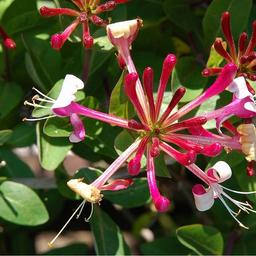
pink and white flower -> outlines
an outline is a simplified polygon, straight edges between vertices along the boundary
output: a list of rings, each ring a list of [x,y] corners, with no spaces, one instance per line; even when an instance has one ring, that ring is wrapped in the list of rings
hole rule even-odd
[[[247,213],[252,212],[256,213],[256,211],[252,209],[252,206],[247,202],[242,202],[235,199],[230,196],[226,191],[236,194],[240,194],[247,195],[256,193],[255,191],[251,192],[242,192],[230,189],[225,187],[221,184],[230,178],[232,174],[232,170],[227,163],[223,161],[220,161],[206,171],[206,173],[202,173],[202,175],[205,175],[204,179],[206,183],[210,187],[206,188],[202,184],[197,184],[193,187],[192,192],[194,197],[196,208],[200,211],[206,211],[210,209],[213,205],[215,200],[218,199],[221,201],[231,215],[239,224],[242,228],[247,228],[242,222],[238,220],[237,216],[241,210]],[[232,203],[240,210],[236,212],[228,205],[227,200]],[[198,168],[194,166],[191,166],[187,168],[194,169],[192,170],[199,172]]]

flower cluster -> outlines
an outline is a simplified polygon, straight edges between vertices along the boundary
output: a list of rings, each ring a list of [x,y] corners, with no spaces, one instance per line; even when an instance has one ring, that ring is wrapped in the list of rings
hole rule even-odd
[[[170,204],[169,199],[162,195],[157,186],[155,165],[154,161],[159,155],[161,151],[185,167],[205,183],[206,188],[202,185],[198,184],[194,186],[192,191],[197,209],[203,211],[210,209],[215,199],[219,198],[231,215],[241,226],[245,227],[237,218],[237,213],[231,209],[225,199],[229,200],[241,210],[248,212],[255,212],[249,203],[237,201],[228,195],[225,191],[236,193],[249,194],[255,192],[240,192],[225,187],[219,184],[231,177],[231,168],[223,161],[218,162],[204,173],[195,163],[198,154],[213,157],[219,155],[223,149],[243,151],[248,161],[255,160],[255,128],[248,124],[242,124],[236,129],[228,119],[234,115],[242,120],[256,116],[256,108],[253,96],[247,88],[244,77],[235,78],[239,69],[235,63],[229,63],[223,67],[214,83],[199,96],[179,109],[176,108],[186,91],[184,87],[178,88],[174,93],[172,98],[167,107],[163,108],[164,93],[176,62],[176,55],[168,54],[164,60],[156,97],[153,96],[153,89],[154,73],[151,67],[145,68],[141,81],[137,72],[131,56],[131,45],[143,22],[139,19],[107,25],[107,32],[109,39],[118,51],[118,58],[129,73],[124,77],[124,90],[137,113],[137,119],[130,120],[91,109],[76,102],[75,93],[84,87],[83,81],[72,75],[66,75],[62,88],[56,100],[37,91],[39,94],[33,97],[33,101],[24,103],[29,105],[51,109],[52,117],[69,117],[73,130],[69,138],[71,142],[79,142],[85,138],[85,127],[79,116],[91,118],[130,130],[135,136],[135,141],[95,180],[91,184],[87,184],[81,179],[71,179],[67,185],[84,199],[60,232],[62,231],[73,216],[79,211],[79,216],[86,202],[98,203],[103,199],[102,190],[116,190],[125,189],[132,184],[132,179],[122,179],[112,180],[111,178],[124,163],[128,162],[128,172],[132,178],[140,173],[143,154],[147,159],[146,171],[149,189],[155,208],[161,212],[168,211]],[[228,104],[209,112],[187,119],[186,115],[206,101],[223,92],[225,89],[233,95],[232,101]],[[204,124],[211,120],[215,120],[217,134],[205,129]],[[227,130],[227,134],[222,132],[223,127]],[[60,233],[50,242],[53,243]],[[39,119],[50,118],[44,116]]]
[[[237,76],[242,76],[250,80],[255,81],[256,79],[256,55],[254,49],[256,45],[256,21],[253,22],[252,29],[252,34],[250,39],[248,42],[248,36],[246,32],[244,32],[240,35],[238,43],[238,47],[236,48],[232,34],[230,24],[230,12],[224,12],[221,18],[221,24],[222,30],[226,40],[229,51],[225,48],[225,42],[221,38],[217,38],[214,43],[213,46],[217,53],[224,58],[226,62],[231,63],[235,63],[238,67]],[[202,75],[205,76],[209,76],[216,75],[220,73],[223,67],[208,67],[203,70]],[[248,82],[247,85],[249,90],[253,91],[253,90]]]
[[[50,17],[54,16],[63,15],[70,16],[75,18],[73,22],[60,34],[54,34],[51,39],[51,47],[57,50],[61,49],[64,44],[69,37],[79,24],[81,24],[83,32],[82,39],[83,44],[85,48],[92,48],[94,40],[90,33],[89,24],[90,22],[98,26],[106,26],[109,22],[108,20],[104,20],[97,15],[99,15],[104,12],[110,11],[116,8],[118,4],[126,3],[129,0],[110,0],[104,3],[100,4],[100,0],[72,0],[73,4],[75,4],[78,10],[74,10],[69,8],[49,8],[45,6],[40,8],[40,14],[44,17]]]

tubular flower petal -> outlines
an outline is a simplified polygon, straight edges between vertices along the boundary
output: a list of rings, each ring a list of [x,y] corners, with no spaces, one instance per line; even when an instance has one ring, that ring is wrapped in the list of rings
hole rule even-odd
[[[256,44],[256,21],[253,22],[252,27],[252,34],[248,44],[247,41],[248,36],[245,32],[241,33],[238,41],[238,45],[236,48],[232,34],[230,23],[230,12],[223,12],[221,19],[221,24],[222,30],[228,46],[228,51],[223,47],[223,43],[222,39],[217,38],[213,45],[217,53],[223,57],[227,63],[236,63],[238,67],[237,77],[242,76],[250,81],[250,80],[255,81],[256,79],[256,55],[254,51]],[[220,73],[223,67],[206,67],[202,72],[202,76],[209,76],[216,75]],[[244,88],[248,87],[248,89],[253,90],[250,85],[251,84],[246,84]]]
[[[74,129],[74,130],[70,136],[69,137],[70,142],[75,143],[79,142],[85,139],[85,131],[83,123],[80,119],[78,115],[73,113],[73,114],[70,115],[70,121]]]
[[[108,1],[102,4],[99,4],[99,1],[91,1],[71,0],[78,8],[78,10],[74,10],[69,8],[49,8],[45,6],[42,6],[39,11],[40,15],[44,17],[49,17],[61,15],[70,16],[76,18],[71,25],[67,27],[63,33],[53,35],[51,39],[51,44],[53,49],[60,50],[77,25],[80,24],[83,26],[83,32],[82,41],[85,48],[91,48],[93,45],[93,38],[90,34],[89,25],[90,22],[97,26],[105,26],[108,24],[108,20],[101,19],[98,15],[104,12],[110,11],[116,8],[117,5],[127,2],[125,1]],[[72,26],[73,23],[76,26]],[[69,28],[72,27],[72,29]]]

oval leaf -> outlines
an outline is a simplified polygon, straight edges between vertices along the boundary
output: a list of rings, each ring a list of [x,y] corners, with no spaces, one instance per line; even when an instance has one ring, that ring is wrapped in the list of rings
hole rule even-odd
[[[223,238],[221,234],[218,230],[214,228],[209,226],[204,226],[199,224],[195,224],[193,225],[183,226],[177,229],[176,232],[178,240],[185,246],[190,249],[192,250],[199,255],[222,255],[223,249]]]
[[[121,233],[119,228],[107,214],[101,210],[98,206],[94,205],[94,212],[90,221],[90,225],[94,236],[95,242],[95,248],[97,255],[130,255],[130,252],[128,247]]]
[[[22,225],[33,226],[39,225],[45,223],[49,219],[48,213],[43,203],[36,193],[28,187],[24,185],[10,181],[5,181],[0,184],[0,216],[4,219],[13,223]]]

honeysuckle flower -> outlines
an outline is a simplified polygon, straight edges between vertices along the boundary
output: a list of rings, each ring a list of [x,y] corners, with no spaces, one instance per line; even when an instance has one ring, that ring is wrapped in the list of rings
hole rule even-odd
[[[104,20],[97,15],[99,15],[104,12],[110,11],[116,8],[118,4],[126,3],[129,0],[111,0],[104,3],[100,4],[100,0],[93,1],[91,0],[71,0],[76,6],[79,10],[75,10],[68,8],[49,8],[45,6],[40,8],[40,14],[44,17],[50,17],[54,16],[63,15],[70,16],[75,18],[73,22],[60,34],[54,34],[51,38],[51,44],[52,48],[58,50],[62,48],[62,46],[79,24],[81,24],[83,30],[82,41],[85,48],[92,48],[94,39],[90,34],[89,23],[91,22],[98,26],[106,26],[109,22],[108,20]]]
[[[102,175],[98,177],[95,181],[90,184],[85,183],[82,178],[76,179],[72,179],[67,182],[68,187],[82,198],[83,200],[70,217],[55,237],[51,241],[49,244],[51,246],[56,240],[71,220],[77,214],[76,218],[79,218],[82,212],[86,202],[91,203],[91,212],[88,218],[84,219],[88,222],[93,213],[93,204],[97,203],[99,204],[103,197],[102,191],[113,191],[122,190],[128,188],[133,183],[131,179],[119,179],[113,180],[109,182],[109,180],[116,171],[124,164],[127,159],[136,149],[140,142],[140,140],[138,140],[125,150],[125,152],[121,155],[106,169]]]
[[[228,46],[229,51],[224,48],[222,39],[218,38],[214,42],[213,46],[217,53],[223,57],[227,63],[235,63],[238,68],[237,76],[243,76],[248,79],[254,81],[256,80],[256,54],[254,50],[256,43],[256,21],[253,22],[252,29],[252,34],[248,43],[247,41],[248,37],[247,33],[244,32],[240,35],[238,43],[238,47],[236,48],[232,34],[230,24],[230,16],[229,12],[223,12],[221,19],[221,24],[222,30]],[[205,76],[209,76],[218,74],[222,71],[222,67],[208,67],[203,70],[202,74]],[[248,82],[247,83],[248,88],[251,92],[255,92],[253,89]]]
[[[86,203],[86,202],[91,203],[91,211],[90,215],[84,220],[87,222],[89,221],[93,213],[93,204],[97,203],[99,204],[103,197],[102,191],[114,191],[126,189],[128,187],[132,184],[132,180],[128,179],[121,179],[115,180],[107,184],[101,186],[96,184],[95,182],[91,184],[87,184],[83,182],[83,178],[78,178],[80,179],[72,179],[67,182],[68,187],[81,197],[83,200],[76,209],[55,237],[49,242],[49,246],[52,246],[53,244],[63,231],[65,228],[73,218],[76,215],[77,220],[80,216]],[[108,171],[107,169],[106,172]]]
[[[8,35],[2,26],[0,26],[0,37],[1,37],[3,41],[3,45],[8,49],[12,49],[16,48],[16,44],[14,40],[10,37]]]
[[[142,156],[146,151],[147,161],[147,175],[149,188],[154,204],[158,211],[167,211],[170,203],[169,200],[160,194],[157,187],[155,176],[154,158],[158,156],[161,150],[185,166],[191,165],[195,160],[197,154],[202,154],[208,156],[217,156],[222,150],[224,146],[233,149],[241,149],[238,136],[216,135],[205,130],[202,126],[209,120],[216,118],[216,110],[209,113],[181,121],[178,120],[210,98],[222,92],[233,81],[237,69],[234,64],[229,64],[225,66],[217,79],[204,93],[175,112],[174,109],[185,93],[185,88],[181,87],[174,94],[172,99],[167,108],[163,111],[161,108],[164,93],[170,76],[176,62],[176,58],[173,54],[169,54],[164,60],[156,100],[153,97],[153,70],[149,67],[144,70],[143,77],[143,87],[136,72],[132,72],[126,75],[124,81],[124,87],[125,91],[135,108],[139,121],[122,119],[118,117],[87,108],[75,102],[75,92],[84,86],[81,80],[71,75],[67,75],[58,98],[55,101],[47,96],[47,99],[33,98],[51,105],[51,106],[40,105],[26,102],[26,104],[38,107],[47,107],[51,109],[53,116],[62,117],[70,117],[74,130],[70,138],[73,142],[82,140],[84,135],[83,125],[78,116],[83,116],[95,119],[134,131],[137,135],[135,142],[117,159],[118,163],[124,164],[131,157],[128,166],[128,172],[133,176],[138,174],[140,170]],[[96,183],[98,188],[105,184],[113,174],[117,171],[116,164],[110,166],[109,172],[104,172]],[[219,111],[218,114],[226,115],[230,116],[230,109],[223,107],[225,111]],[[169,144],[177,145],[181,150],[178,150]],[[188,134],[180,133],[187,130]],[[196,133],[193,129],[200,131],[200,133]],[[140,103],[143,102],[145,106]]]
[[[75,95],[77,91],[83,89],[84,83],[78,78],[72,75],[68,74],[65,78],[60,92],[58,98],[54,99],[44,94],[35,88],[33,88],[38,94],[33,97],[31,102],[25,101],[24,104],[39,108],[45,108],[51,110],[52,115],[35,118],[24,118],[24,120],[31,121],[36,121],[46,119],[53,117],[69,117],[74,130],[68,139],[72,142],[78,142],[82,141],[85,137],[85,131],[83,123],[78,116],[84,116],[96,119],[101,121],[106,122],[112,125],[117,125],[121,127],[126,128],[133,129],[129,127],[129,121],[115,116],[110,115],[94,110],[85,107],[75,102],[76,97]],[[42,102],[38,105],[36,102]],[[45,106],[41,103],[46,103]]]
[[[200,184],[197,184],[193,187],[192,192],[194,197],[196,208],[200,211],[204,211],[208,210],[213,206],[215,199],[219,199],[223,204],[226,208],[232,217],[238,222],[240,226],[244,228],[248,228],[242,223],[238,220],[237,216],[241,210],[247,213],[252,212],[256,213],[256,211],[252,209],[252,206],[247,202],[242,202],[235,199],[230,196],[226,191],[228,191],[236,194],[240,194],[247,195],[256,193],[255,191],[251,192],[242,192],[230,189],[225,187],[221,184],[230,178],[232,174],[232,170],[227,163],[223,161],[220,161],[206,171],[206,173],[202,172],[201,173],[205,182],[209,187],[207,188]],[[226,201],[228,200],[234,204],[240,210],[236,213],[229,205]],[[200,172],[198,168],[194,166],[187,167],[193,169],[193,171]]]

